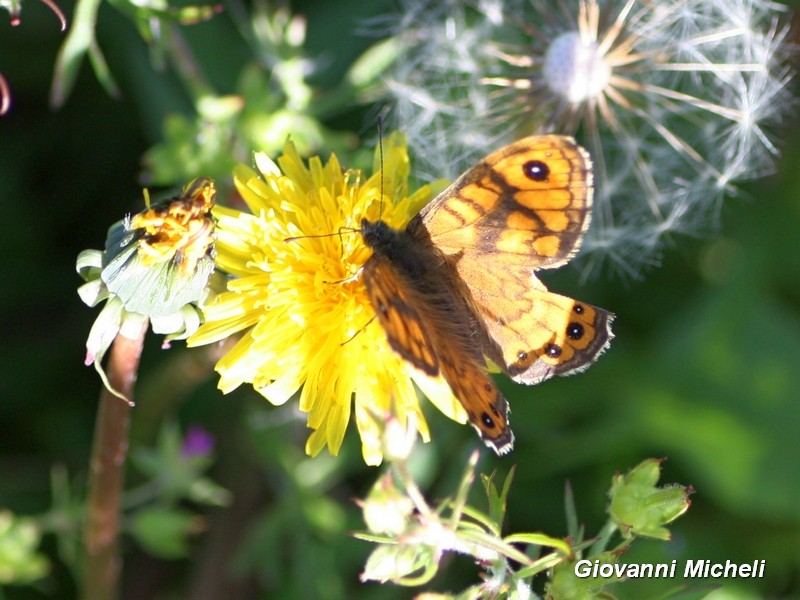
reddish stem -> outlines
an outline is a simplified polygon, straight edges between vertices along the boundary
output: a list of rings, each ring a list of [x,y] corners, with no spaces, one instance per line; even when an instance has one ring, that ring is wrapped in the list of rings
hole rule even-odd
[[[85,527],[84,570],[82,596],[83,600],[114,600],[118,595],[118,586],[121,567],[118,545],[120,526],[120,504],[124,481],[124,473],[128,443],[128,431],[131,405],[103,389],[100,398],[90,465],[90,474],[87,504],[87,518]],[[148,323],[144,318],[141,331],[134,334],[135,340],[118,334],[111,349],[107,372],[111,387],[121,392],[127,398],[132,398],[144,339]]]
[[[60,29],[62,32],[66,30],[67,25],[67,21],[65,16],[59,7],[55,3],[53,0],[42,0],[42,2],[52,10],[57,17],[59,21],[60,25]]]
[[[7,114],[11,106],[11,92],[7,82],[4,76],[0,73],[0,116]]]

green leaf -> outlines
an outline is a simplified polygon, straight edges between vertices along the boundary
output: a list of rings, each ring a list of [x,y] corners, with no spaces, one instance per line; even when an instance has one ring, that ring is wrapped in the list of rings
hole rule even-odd
[[[567,535],[573,539],[575,543],[580,543],[583,538],[583,529],[580,525],[578,519],[573,490],[569,480],[565,485],[565,494],[564,498],[566,519],[567,523]]]
[[[190,512],[180,509],[164,507],[154,507],[140,510],[133,517],[130,532],[141,546],[150,553],[161,558],[172,559],[184,557],[188,552],[187,538],[194,532],[199,530],[200,518]]]
[[[116,98],[120,96],[119,90],[109,71],[105,60],[95,38],[95,33],[97,14],[102,0],[78,0],[72,26],[58,54],[55,68],[50,97],[51,106],[58,109],[65,103],[74,86],[84,55],[88,54],[99,81],[110,95]]]
[[[49,563],[44,556],[35,552],[41,540],[41,532],[39,527],[32,519],[19,517],[10,511],[4,510],[0,512],[0,584],[6,584],[10,583],[23,584],[34,582],[44,577],[49,569]]]
[[[512,534],[503,539],[507,543],[522,543],[550,547],[557,550],[566,556],[573,556],[573,548],[569,543],[562,539],[539,533],[522,533],[520,534]]]
[[[504,520],[507,504],[508,496],[516,469],[516,465],[510,469],[503,483],[502,489],[498,492],[494,482],[495,472],[488,476],[482,474],[481,478],[489,503],[489,517],[500,529]]]

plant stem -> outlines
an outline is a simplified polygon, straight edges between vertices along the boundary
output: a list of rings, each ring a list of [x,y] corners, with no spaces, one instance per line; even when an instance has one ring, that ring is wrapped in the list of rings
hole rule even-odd
[[[117,598],[121,561],[118,549],[118,539],[120,528],[120,507],[128,442],[128,427],[132,405],[113,395],[103,387],[100,397],[91,458],[84,547],[82,600],[113,600]],[[117,335],[112,346],[107,371],[111,386],[122,393],[127,398],[132,398],[144,339],[148,324],[147,319],[142,319],[131,330]]]
[[[192,51],[179,28],[174,25],[170,25],[169,34],[170,32],[169,54],[173,66],[190,93],[195,104],[203,97],[215,95],[215,91],[203,72]]]

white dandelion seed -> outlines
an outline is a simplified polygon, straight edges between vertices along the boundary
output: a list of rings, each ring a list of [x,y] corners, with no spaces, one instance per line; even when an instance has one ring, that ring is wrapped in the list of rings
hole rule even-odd
[[[419,158],[431,176],[450,177],[497,145],[531,133],[574,133],[590,150],[595,162],[597,190],[593,225],[583,246],[587,273],[598,260],[607,260],[630,276],[638,276],[644,266],[657,262],[664,239],[674,233],[693,235],[714,231],[722,198],[733,191],[733,183],[768,174],[779,154],[773,131],[794,103],[786,85],[791,78],[785,6],[764,0],[678,0],[668,3],[639,0],[551,0],[482,0],[479,4],[460,2],[443,3],[408,1],[398,33],[406,48],[387,84],[396,104],[395,125],[409,132],[410,145],[421,149]]]

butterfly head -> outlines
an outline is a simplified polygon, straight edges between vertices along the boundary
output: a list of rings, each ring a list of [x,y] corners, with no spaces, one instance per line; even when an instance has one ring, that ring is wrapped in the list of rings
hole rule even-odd
[[[364,243],[375,252],[384,254],[391,253],[394,248],[396,248],[403,238],[402,232],[391,227],[385,222],[381,220],[370,221],[364,217],[361,222],[361,233]]]

